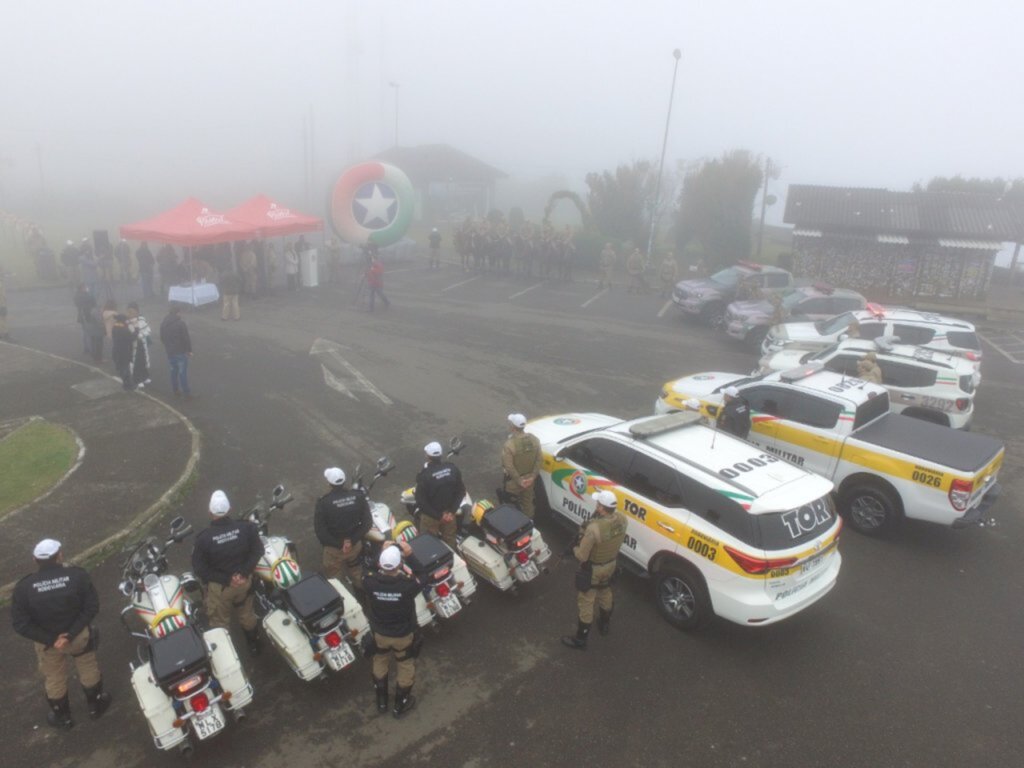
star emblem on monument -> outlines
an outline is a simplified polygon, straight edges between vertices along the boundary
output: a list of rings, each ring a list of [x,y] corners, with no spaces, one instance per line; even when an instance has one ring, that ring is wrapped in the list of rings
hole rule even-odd
[[[372,182],[360,188],[353,200],[353,211],[358,222],[363,226],[370,229],[380,229],[389,225],[394,218],[397,207],[397,198],[394,192],[386,185],[376,182]]]

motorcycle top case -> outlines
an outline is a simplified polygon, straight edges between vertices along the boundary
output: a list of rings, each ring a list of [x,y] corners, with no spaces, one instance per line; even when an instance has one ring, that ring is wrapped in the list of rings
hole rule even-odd
[[[503,505],[487,511],[484,515],[482,521],[482,527],[484,531],[496,537],[501,541],[513,540],[532,533],[534,523],[521,511],[512,505]]]
[[[149,645],[151,669],[156,682],[163,687],[182,678],[193,674],[207,664],[206,646],[195,628],[189,625],[160,638],[153,639]]]
[[[454,556],[452,552],[441,540],[430,534],[421,534],[408,542],[412,552],[406,558],[406,562],[416,575],[424,575],[445,567],[451,568],[454,562]]]
[[[344,609],[344,600],[338,592],[322,575],[314,573],[304,577],[294,585],[286,590],[285,597],[292,612],[307,626],[312,626],[327,615],[335,612],[342,613]]]

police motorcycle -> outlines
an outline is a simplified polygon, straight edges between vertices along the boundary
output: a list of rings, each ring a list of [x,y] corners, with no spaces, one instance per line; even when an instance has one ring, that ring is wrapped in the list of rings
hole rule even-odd
[[[358,601],[339,580],[326,578],[318,573],[303,575],[297,560],[297,549],[288,537],[269,535],[270,516],[293,500],[282,485],[276,485],[269,505],[258,495],[255,505],[241,516],[256,525],[265,551],[255,568],[255,598],[265,634],[298,677],[305,681],[326,677],[327,670],[338,672],[352,665],[356,659],[356,649],[369,631],[369,624]]]
[[[514,592],[520,584],[532,581],[538,577],[544,564],[551,558],[550,549],[531,519],[511,504],[502,504],[497,507],[485,499],[473,504],[468,492],[462,502],[459,529],[456,536],[458,552],[475,575],[504,592]],[[402,493],[401,501],[410,517],[418,519],[414,488],[408,488]],[[451,438],[447,459],[458,455],[465,446],[459,438]]]
[[[423,591],[416,599],[417,622],[420,627],[428,626],[438,620],[449,620],[469,604],[476,590],[476,583],[464,560],[440,539],[430,534],[420,533],[411,521],[397,521],[388,504],[369,500],[373,525],[366,537],[366,559],[368,567],[376,567],[376,560],[385,542],[394,541],[407,543],[411,552],[404,554],[405,566],[423,587]],[[387,457],[381,457],[377,462],[375,473],[369,483],[365,483],[357,465],[354,487],[362,489],[368,494],[375,482],[394,468],[393,462]]]
[[[121,612],[121,620],[132,636],[139,640],[138,662],[130,664],[132,686],[149,727],[155,746],[162,751],[177,748],[189,755],[195,742],[205,740],[224,730],[230,719],[240,720],[253,697],[253,688],[246,676],[228,632],[222,628],[202,630],[195,603],[187,594],[197,594],[200,588],[199,581],[187,571],[178,576],[168,572],[167,549],[192,534],[192,527],[177,516],[170,524],[170,536],[165,542],[150,536],[130,550],[122,566],[120,592],[131,601]],[[132,614],[146,626],[142,632],[133,629],[127,621]]]

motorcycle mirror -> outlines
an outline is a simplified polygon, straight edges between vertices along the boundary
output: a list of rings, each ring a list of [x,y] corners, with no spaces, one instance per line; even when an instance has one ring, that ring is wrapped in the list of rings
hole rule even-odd
[[[453,436],[450,441],[450,448],[451,452],[456,453],[460,451],[465,447],[463,441],[457,436]]]
[[[174,541],[181,543],[180,542],[192,534],[193,532],[191,525],[186,524],[185,527],[181,528],[175,532],[174,537]]]
[[[183,517],[179,516],[171,520],[170,527],[171,531],[176,531],[181,528],[185,526],[185,521]]]
[[[390,458],[386,456],[382,456],[377,461],[377,471],[383,474],[394,468],[394,465]]]
[[[358,480],[362,477],[362,472],[361,463],[355,466],[354,473],[354,477]]]
[[[280,484],[276,485],[273,490],[273,495],[275,498],[280,496],[284,494],[285,490],[284,486]]]

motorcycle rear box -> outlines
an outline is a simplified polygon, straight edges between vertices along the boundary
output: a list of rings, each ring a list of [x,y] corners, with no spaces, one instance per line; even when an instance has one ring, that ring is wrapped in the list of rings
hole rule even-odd
[[[190,625],[151,641],[149,646],[151,667],[156,683],[165,686],[180,679],[191,675],[206,665],[207,659],[206,649],[202,639],[195,628]]]
[[[285,597],[291,610],[301,621],[312,629],[316,622],[331,613],[344,611],[344,602],[340,594],[322,575],[314,573],[304,577],[285,592]]]
[[[321,675],[323,671],[323,664],[314,658],[314,653],[307,634],[303,631],[286,611],[276,608],[263,618],[263,627],[268,637],[297,675],[303,680],[311,680]]]
[[[253,689],[246,677],[235,648],[227,631],[221,627],[205,631],[204,637],[209,653],[212,670],[224,691],[231,694],[230,701],[226,706],[236,712],[251,703],[253,696]]]
[[[487,511],[483,517],[482,526],[484,530],[502,541],[514,540],[531,533],[533,529],[533,522],[521,511],[512,505],[503,505]]]
[[[453,566],[454,554],[441,540],[430,534],[422,534],[408,541],[412,551],[406,559],[407,564],[418,576],[430,573],[440,568]]]

